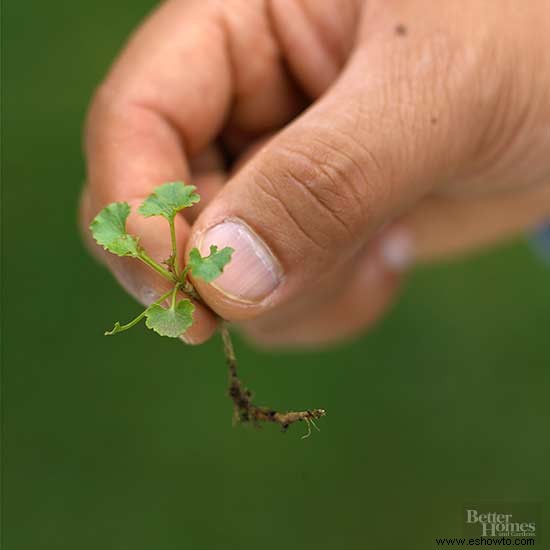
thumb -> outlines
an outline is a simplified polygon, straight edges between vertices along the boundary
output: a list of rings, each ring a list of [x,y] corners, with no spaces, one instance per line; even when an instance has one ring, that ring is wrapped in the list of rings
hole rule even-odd
[[[340,77],[327,94],[262,148],[227,184],[200,216],[193,228],[188,248],[197,247],[206,255],[211,244],[233,247],[235,252],[223,275],[210,286],[195,280],[199,291],[209,305],[225,318],[239,320],[252,318],[291,299],[314,285],[317,279],[353,257],[377,229],[394,218],[436,185],[458,177],[457,169],[475,146],[472,125],[482,133],[480,113],[485,111],[470,92],[475,75],[473,65],[441,69],[444,56],[429,45],[424,52],[410,53],[410,45],[390,47],[382,42],[357,51]]]

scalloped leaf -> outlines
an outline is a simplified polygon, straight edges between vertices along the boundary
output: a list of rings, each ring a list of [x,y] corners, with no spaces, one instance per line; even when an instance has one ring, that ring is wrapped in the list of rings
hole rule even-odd
[[[182,335],[193,323],[193,314],[195,307],[190,300],[186,299],[178,302],[173,309],[171,308],[166,309],[157,304],[150,307],[146,312],[146,326],[162,336],[176,338]]]
[[[91,223],[89,227],[96,242],[106,250],[119,256],[126,256],[137,257],[140,251],[138,238],[127,233],[126,228],[126,222],[131,210],[130,206],[125,202],[117,202],[110,204],[100,211]]]
[[[218,251],[218,246],[210,245],[210,256],[202,257],[198,249],[194,248],[191,250],[188,264],[194,277],[199,278],[208,283],[212,282],[223,273],[224,268],[231,260],[234,249],[230,247],[226,247]]]
[[[186,185],[182,182],[173,182],[164,184],[156,188],[152,194],[145,200],[139,208],[138,212],[145,217],[158,216],[163,216],[169,221],[173,220],[177,212],[181,210],[192,206],[200,201],[199,195],[195,193],[196,187],[191,185]]]

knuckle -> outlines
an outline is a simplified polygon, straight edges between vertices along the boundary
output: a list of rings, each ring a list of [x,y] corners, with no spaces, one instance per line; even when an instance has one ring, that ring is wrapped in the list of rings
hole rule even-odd
[[[329,135],[324,135],[324,131],[317,131],[313,143],[319,147],[319,152],[316,156],[318,171],[326,177],[321,180],[320,192],[329,197],[334,197],[334,208],[347,218],[351,229],[356,229],[365,225],[371,218],[373,204],[381,199],[386,199],[389,190],[388,179],[385,174],[384,164],[378,154],[357,137],[363,133],[359,127],[355,136],[352,130],[346,131],[338,127],[331,127]]]
[[[283,204],[287,214],[300,229],[304,233],[319,246],[325,247],[347,241],[351,238],[356,238],[368,221],[373,192],[372,178],[367,176],[368,170],[363,167],[364,152],[359,153],[359,147],[343,134],[338,137],[322,138],[322,132],[317,132],[316,137],[309,140],[307,146],[300,145],[300,139],[293,145],[279,145],[271,149],[269,162],[264,165],[269,173],[265,172],[261,178],[260,188]],[[372,162],[374,167],[372,172],[378,172],[376,162]]]
[[[319,211],[326,223],[338,232],[343,231],[351,234],[352,224],[350,219],[345,217],[350,213],[352,202],[347,183],[347,173],[327,154],[321,155],[321,151],[313,152],[302,152],[295,149],[286,149],[285,155],[292,160],[286,164],[288,168],[288,178],[290,183],[298,188],[307,199],[310,208]]]
[[[255,167],[256,187],[260,192],[262,205],[269,206],[265,211],[269,211],[278,221],[283,220],[289,223],[281,223],[273,224],[273,230],[278,238],[289,250],[297,246],[296,233],[304,241],[318,249],[325,249],[330,244],[330,233],[325,225],[319,223],[319,219],[308,205],[304,203],[304,199],[308,200],[300,190],[296,183],[287,170],[279,168],[275,174],[268,166]],[[286,234],[286,227],[291,228],[292,236]]]
[[[139,102],[123,91],[115,87],[107,80],[98,87],[92,99],[85,123],[85,144],[88,149],[93,145],[100,148],[110,147],[114,144],[126,143],[140,139],[144,141],[150,139],[152,129],[161,117],[153,108],[146,104]]]
[[[85,130],[85,134],[89,140],[97,134],[103,134],[109,131],[112,125],[111,121],[117,116],[116,112],[121,110],[116,106],[120,104],[120,95],[115,92],[109,82],[105,81],[98,86],[91,100],[86,119]]]

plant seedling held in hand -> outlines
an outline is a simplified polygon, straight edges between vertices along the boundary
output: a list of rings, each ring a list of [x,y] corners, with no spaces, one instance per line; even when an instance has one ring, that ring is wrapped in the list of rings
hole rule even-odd
[[[162,216],[168,221],[171,239],[171,255],[162,265],[149,256],[140,244],[139,237],[127,233],[126,223],[132,209],[125,201],[109,204],[91,222],[90,229],[96,242],[106,250],[118,256],[135,258],[148,266],[171,283],[172,288],[128,323],[123,325],[117,322],[112,330],[105,332],[108,337],[128,330],[144,320],[147,327],[163,337],[179,338],[193,323],[193,314],[195,307],[189,298],[177,299],[178,291],[205,305],[189,279],[190,273],[195,278],[210,283],[222,274],[224,269],[230,262],[234,250],[228,246],[220,250],[212,244],[209,256],[203,257],[197,248],[191,249],[188,264],[181,268],[175,229],[175,218],[181,210],[191,207],[201,200],[194,187],[177,181],[160,185],[138,208],[138,213],[145,217]],[[230,383],[229,392],[234,404],[234,420],[258,424],[261,420],[279,424],[284,431],[293,422],[303,421],[308,425],[326,414],[323,409],[281,413],[269,408],[256,406],[251,401],[251,392],[244,387],[237,375],[237,365],[230,335],[226,322],[219,318],[226,359],[229,370]]]

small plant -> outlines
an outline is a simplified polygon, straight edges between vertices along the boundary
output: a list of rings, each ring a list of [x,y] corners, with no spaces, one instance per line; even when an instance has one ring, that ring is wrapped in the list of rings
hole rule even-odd
[[[171,239],[171,256],[160,264],[150,257],[140,244],[138,237],[127,233],[126,222],[132,208],[125,202],[113,203],[105,207],[94,219],[89,227],[96,242],[109,252],[122,257],[132,257],[140,260],[171,283],[172,288],[131,321],[123,325],[117,322],[112,330],[104,333],[109,336],[123,332],[135,326],[144,319],[146,326],[160,335],[175,338],[180,337],[193,323],[194,301],[206,306],[190,281],[189,275],[209,283],[221,275],[225,267],[230,261],[234,250],[228,246],[219,251],[218,246],[210,245],[210,255],[203,257],[197,248],[191,249],[188,263],[182,268],[176,240],[175,219],[178,212],[195,204],[201,200],[194,187],[177,181],[158,186],[137,210],[143,217],[162,216],[168,221]],[[251,392],[244,387],[237,374],[237,364],[227,322],[217,316],[219,322],[230,379],[229,394],[234,404],[234,421],[251,422],[258,426],[261,421],[278,423],[284,431],[294,422],[303,421],[308,425],[308,431],[304,438],[309,437],[312,425],[318,429],[314,421],[326,414],[323,409],[281,413],[267,407],[253,405]],[[177,300],[179,290],[189,298]]]

